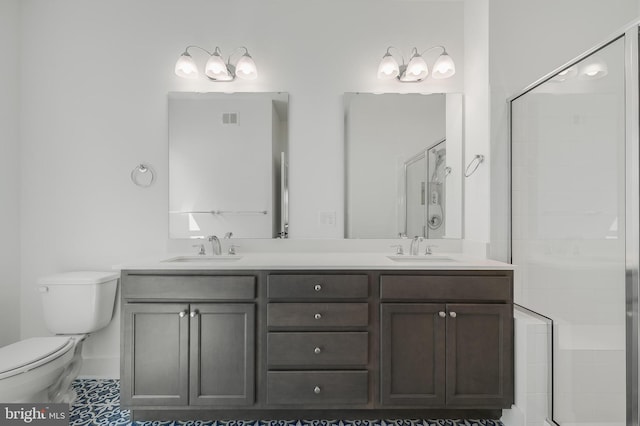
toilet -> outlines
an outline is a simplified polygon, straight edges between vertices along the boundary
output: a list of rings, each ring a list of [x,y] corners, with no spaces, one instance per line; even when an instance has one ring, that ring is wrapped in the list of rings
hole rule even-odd
[[[77,398],[71,387],[72,381],[77,377],[82,361],[82,344],[88,335],[107,326],[113,317],[116,291],[119,274],[114,272],[83,271],[62,273],[41,278],[38,281],[45,323],[49,331],[57,336],[29,338],[0,348],[0,403],[13,402],[62,402],[71,403]]]

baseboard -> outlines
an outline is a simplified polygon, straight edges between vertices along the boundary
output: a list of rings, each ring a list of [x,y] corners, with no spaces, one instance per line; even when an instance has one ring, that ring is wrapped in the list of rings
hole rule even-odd
[[[84,358],[82,366],[79,374],[79,378],[90,379],[120,379],[120,361],[119,357],[96,357],[94,358]]]
[[[524,426],[524,414],[517,406],[513,405],[511,409],[506,409],[502,411],[502,416],[500,419],[502,423],[506,426]]]

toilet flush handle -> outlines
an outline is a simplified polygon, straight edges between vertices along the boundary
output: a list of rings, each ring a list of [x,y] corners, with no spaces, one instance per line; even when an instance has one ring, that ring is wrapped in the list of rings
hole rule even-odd
[[[46,286],[40,286],[39,288],[39,292],[41,293],[45,293],[49,291],[49,288]]]

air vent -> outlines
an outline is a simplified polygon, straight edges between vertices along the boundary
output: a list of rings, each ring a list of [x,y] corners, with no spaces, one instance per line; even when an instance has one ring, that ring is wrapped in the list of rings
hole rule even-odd
[[[239,123],[238,117],[238,113],[236,112],[228,112],[222,114],[222,123],[225,125],[238,125]]]

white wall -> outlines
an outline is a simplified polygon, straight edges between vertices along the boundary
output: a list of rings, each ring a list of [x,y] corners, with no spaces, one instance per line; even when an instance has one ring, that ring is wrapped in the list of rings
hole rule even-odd
[[[22,264],[21,333],[23,337],[46,334],[35,291],[36,277],[65,270],[104,269],[129,259],[165,251],[168,245],[167,146],[167,93],[171,91],[285,91],[290,93],[290,146],[291,210],[290,236],[295,237],[331,238],[343,236],[343,120],[342,93],[383,91],[462,92],[464,77],[462,2],[406,2],[394,0],[308,0],[240,0],[232,2],[149,0],[22,0],[20,51],[25,52],[21,62],[21,145],[20,172]],[[172,73],[176,59],[189,43],[211,48],[219,45],[226,55],[236,46],[247,45],[258,67],[259,79],[225,84],[180,79]],[[459,71],[452,79],[412,84],[379,81],[376,77],[377,65],[387,46],[392,44],[408,52],[413,45],[423,49],[436,44],[445,44]],[[85,356],[118,357],[118,320],[85,344]],[[156,184],[146,190],[130,183],[129,172],[142,161],[151,164],[157,172]],[[336,226],[318,225],[318,211],[336,211]],[[206,58],[193,54],[202,65]]]
[[[490,209],[488,200],[490,195],[489,178],[489,166],[491,159],[489,152],[489,134],[490,102],[488,86],[489,78],[489,4],[489,0],[465,0],[464,14],[465,32],[464,36],[465,46],[465,99],[464,103],[465,137],[465,149],[463,166],[465,170],[476,155],[484,155],[484,161],[470,177],[464,179],[464,238],[470,242],[489,243],[489,233]]]
[[[508,223],[509,217],[508,128],[506,99],[530,84],[602,41],[619,28],[638,17],[640,6],[638,0],[620,0],[600,1],[568,0],[564,1],[548,0],[489,0],[489,22],[491,113],[491,217],[491,257],[501,260],[508,260]],[[471,72],[467,66],[467,75]]]
[[[19,218],[19,187],[18,183],[19,173],[18,167],[19,159],[19,130],[18,121],[20,104],[18,93],[18,66],[20,55],[18,49],[19,25],[19,0],[8,0],[0,2],[0,49],[3,59],[0,69],[0,267],[2,273],[0,280],[0,347],[13,342],[19,339],[20,260]]]

